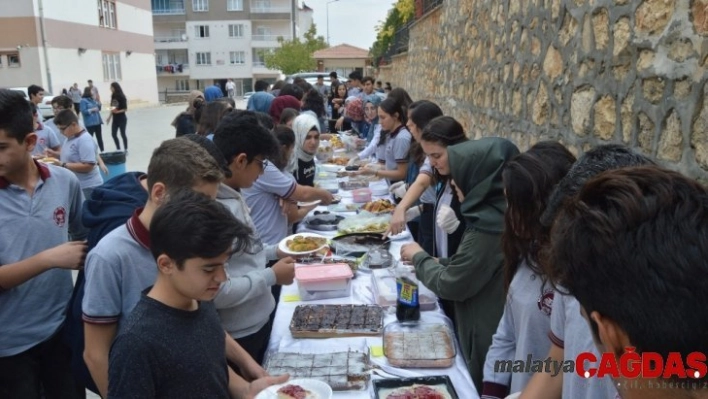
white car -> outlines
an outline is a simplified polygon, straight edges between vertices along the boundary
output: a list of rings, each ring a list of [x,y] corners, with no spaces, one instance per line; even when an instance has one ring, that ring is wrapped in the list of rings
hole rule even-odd
[[[246,102],[248,102],[249,98],[254,94],[256,93],[254,92],[246,92],[243,96],[243,100]]]
[[[54,96],[48,92],[45,91],[44,97],[42,103],[38,105],[39,112],[45,119],[52,118],[54,115],[52,107],[51,102]],[[21,92],[26,99],[29,100],[28,92],[27,91],[27,87],[14,87],[8,89],[11,90]]]

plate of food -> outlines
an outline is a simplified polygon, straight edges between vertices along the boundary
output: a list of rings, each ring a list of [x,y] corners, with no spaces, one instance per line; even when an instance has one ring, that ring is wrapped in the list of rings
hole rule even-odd
[[[321,200],[314,200],[316,201],[303,202],[299,202],[298,201],[297,206],[302,207],[306,207],[320,204],[321,202]]]
[[[301,233],[292,235],[280,241],[278,248],[283,252],[292,255],[304,255],[316,252],[327,246],[327,238],[317,234],[311,233]]]
[[[458,399],[458,396],[448,376],[431,376],[427,377],[423,377],[391,379],[374,380],[374,391],[375,399],[395,399],[418,398],[443,399]]]
[[[334,157],[327,160],[326,163],[338,166],[339,168],[338,170],[347,165],[349,161],[349,159],[345,157]]]
[[[332,390],[329,385],[321,381],[313,379],[293,379],[283,384],[271,386],[260,392],[255,399],[331,399],[332,395]]]
[[[37,159],[40,162],[56,165],[60,163],[59,159],[52,157],[41,157]]]
[[[362,211],[366,211],[375,214],[379,214],[390,213],[395,210],[395,205],[390,200],[386,199],[378,199],[380,200],[371,201],[366,203],[360,208]]]

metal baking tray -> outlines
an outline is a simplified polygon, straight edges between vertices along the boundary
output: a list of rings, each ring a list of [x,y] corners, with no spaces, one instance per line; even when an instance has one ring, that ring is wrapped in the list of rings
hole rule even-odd
[[[418,323],[413,325],[398,323],[391,323],[385,326],[383,337],[383,344],[384,354],[391,365],[395,367],[406,368],[448,368],[452,366],[457,355],[455,341],[455,336],[453,332],[445,323]]]
[[[404,378],[394,379],[389,379],[373,380],[373,387],[375,399],[386,399],[391,392],[390,391],[398,388],[411,387],[415,385],[423,385],[437,388],[447,394],[452,399],[459,399],[459,398],[449,377],[447,376],[429,376],[425,377]]]

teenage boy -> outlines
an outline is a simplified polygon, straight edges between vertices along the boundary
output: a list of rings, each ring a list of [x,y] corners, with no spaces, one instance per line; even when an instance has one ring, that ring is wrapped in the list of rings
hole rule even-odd
[[[349,85],[348,93],[348,97],[354,96],[362,98],[362,89],[363,83],[362,85],[363,76],[361,72],[355,70],[348,75],[350,84]]]
[[[270,85],[267,81],[259,80],[254,83],[254,89],[255,93],[249,97],[247,104],[247,111],[254,111],[266,113],[269,113],[270,107],[275,97],[267,91]]]
[[[233,251],[246,249],[249,245],[251,231],[243,224],[237,221],[225,207],[207,196],[190,190],[185,190],[175,194],[156,211],[150,223],[149,237],[152,254],[157,265],[157,278],[153,286],[144,290],[137,304],[125,322],[110,351],[108,398],[144,397],[189,398],[203,397],[208,398],[251,397],[267,386],[261,380],[260,389],[244,390],[229,384],[229,370],[226,360],[223,329],[212,301],[226,277],[225,265]]]
[[[76,398],[76,390],[69,366],[69,350],[64,345],[58,332],[64,321],[64,313],[72,291],[71,271],[82,267],[87,245],[82,241],[66,242],[70,232],[73,237],[82,239],[86,236],[79,217],[83,198],[77,178],[74,174],[64,169],[35,162],[30,155],[36,144],[31,106],[20,93],[8,90],[0,90],[0,323],[2,330],[0,343],[0,398],[41,398],[42,391],[46,397]]]
[[[55,131],[39,121],[39,112],[37,107],[34,103],[30,103],[33,114],[33,121],[35,128],[35,132],[37,136],[36,144],[32,154],[33,157],[43,157],[47,154],[53,153],[57,153],[60,151],[62,142]]]
[[[92,80],[88,80],[87,82],[88,86],[91,90],[93,100],[100,104],[101,102],[99,92],[96,86],[95,87]]]
[[[73,109],[73,103],[71,99],[67,96],[63,95],[59,95],[52,98],[51,104],[54,116],[55,116],[61,111],[66,109],[71,110]],[[52,128],[59,137],[63,144],[64,141],[55,123],[54,117],[44,122],[44,126]],[[82,122],[79,123],[83,126]]]
[[[367,96],[373,94],[374,94],[375,90],[374,89],[374,78],[369,76],[363,78],[362,82],[363,92],[363,96]]]
[[[541,223],[550,226],[566,200],[577,194],[589,179],[605,171],[634,166],[653,164],[651,160],[622,145],[609,144],[596,147],[582,155],[572,167],[568,173],[558,184],[549,198],[548,205],[541,219]],[[551,314],[551,331],[548,336],[552,344],[547,357],[554,361],[575,360],[580,353],[592,352],[599,356],[586,322],[580,314],[580,304],[573,296],[567,295],[566,288],[560,286],[554,293],[553,310]],[[562,373],[542,372],[533,376],[522,393],[521,398],[528,399],[566,398],[611,399],[618,397],[616,388],[610,378],[584,378],[574,373]],[[561,275],[565,266],[556,262],[548,262],[544,266],[546,273],[555,286],[561,283],[554,277]]]
[[[215,131],[214,142],[222,152],[231,172],[231,177],[226,179],[219,189],[217,196],[218,201],[227,206],[237,219],[251,228],[254,233],[254,243],[248,250],[235,253],[227,266],[229,278],[223,285],[215,301],[224,328],[257,362],[261,363],[271,335],[272,323],[269,316],[275,307],[275,300],[271,292],[271,286],[292,284],[294,276],[294,260],[286,256],[270,268],[266,268],[267,262],[285,256],[277,250],[277,245],[264,245],[250,216],[250,210],[240,190],[251,187],[264,171],[268,159],[278,156],[279,146],[274,136],[270,132],[260,125],[254,113],[246,111],[238,114],[230,114],[223,118]]]
[[[71,110],[62,110],[55,117],[55,122],[61,134],[66,137],[66,141],[62,147],[59,164],[63,167],[75,173],[81,183],[81,187],[86,198],[90,197],[93,189],[103,184],[103,179],[100,174],[97,162],[97,154],[98,148],[96,144],[85,128],[79,124],[78,116]]]
[[[215,197],[218,186],[223,177],[220,167],[207,151],[191,141],[180,138],[163,142],[153,153],[148,170],[147,182],[148,198],[144,208],[137,209],[128,221],[104,237],[89,254],[86,262],[84,295],[82,304],[85,338],[84,359],[99,392],[104,396],[107,392],[108,358],[110,346],[124,321],[140,298],[140,293],[154,282],[157,274],[150,252],[149,227],[152,216],[171,194],[179,190],[190,189]],[[226,339],[229,358],[241,368],[248,370],[248,375],[259,377],[265,372],[230,339]]]
[[[697,182],[678,173],[652,166],[609,171],[586,183],[578,195],[569,201],[555,221],[552,236],[552,259],[565,266],[560,281],[579,302],[582,315],[589,324],[589,329],[600,353],[605,355],[585,367],[601,367],[609,354],[617,365],[627,364],[621,360],[629,347],[635,352],[637,360],[634,370],[638,375],[635,379],[622,374],[626,368],[619,365],[620,375],[613,381],[624,399],[683,398],[708,398],[705,356],[708,351],[708,310],[699,304],[708,303],[708,292],[703,279],[708,273],[708,191]],[[660,362],[653,367],[661,374],[654,377],[645,376],[643,353],[659,354]],[[689,359],[697,354],[699,367],[692,365]],[[680,354],[678,365],[672,361],[670,354]]]

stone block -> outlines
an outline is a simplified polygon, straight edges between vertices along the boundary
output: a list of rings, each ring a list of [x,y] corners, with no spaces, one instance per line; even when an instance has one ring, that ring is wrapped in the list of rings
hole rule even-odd
[[[655,123],[643,112],[639,112],[637,116],[638,120],[638,143],[640,148],[645,155],[652,156],[654,139],[655,133]]]
[[[639,58],[637,62],[637,67],[638,71],[645,70],[652,67],[655,59],[655,52],[644,49],[646,50],[641,50],[639,54]]]
[[[532,116],[532,121],[537,125],[544,125],[548,118],[550,110],[550,105],[547,91],[543,82],[541,82],[537,91],[536,98],[533,105]]]
[[[693,22],[694,28],[696,33],[702,35],[708,35],[708,0],[693,0],[691,13],[692,11]]]
[[[609,42],[609,14],[606,8],[602,8],[592,16],[593,31],[595,39],[595,46],[597,50],[602,50],[606,49]]]
[[[692,129],[690,137],[690,143],[693,150],[696,163],[704,170],[708,172],[708,100],[708,85],[704,85],[703,91],[696,108],[696,114],[692,125]]]
[[[590,126],[590,111],[594,102],[595,92],[594,88],[587,86],[583,86],[583,87],[576,89],[571,98],[571,120],[573,131],[579,136],[587,136]]]
[[[590,14],[586,14],[583,22],[582,37],[582,49],[586,54],[594,50],[593,43],[593,29],[592,20]]]
[[[622,103],[621,111],[622,135],[622,139],[625,144],[630,144],[632,140],[632,135],[634,115],[633,106],[635,97],[634,86],[632,86]]]
[[[610,95],[605,95],[596,102],[593,108],[594,116],[594,132],[595,136],[603,140],[608,141],[612,140],[614,137],[617,117],[616,116],[617,113],[615,101]]]
[[[675,0],[644,0],[635,11],[635,26],[638,31],[651,35],[658,34],[664,30],[673,16],[675,5]]]
[[[617,56],[627,51],[629,42],[632,34],[630,24],[629,18],[623,17],[618,20],[615,24],[613,30],[613,56]]]
[[[677,99],[682,100],[686,98],[691,94],[691,90],[692,82],[689,78],[683,78],[685,79],[678,80],[674,82],[674,97]]]
[[[565,13],[563,24],[559,32],[559,39],[562,45],[566,46],[571,39],[576,35],[577,31],[578,23],[576,19],[572,17],[571,13]]]
[[[653,77],[642,80],[642,87],[644,98],[654,104],[658,104],[662,100],[664,92],[665,84],[665,79],[658,77]]]
[[[669,44],[669,48],[668,57],[672,60],[680,63],[685,61],[686,59],[696,57],[697,55],[692,42],[689,38],[682,37],[674,40]]]
[[[681,160],[683,148],[683,137],[681,131],[681,121],[678,113],[674,110],[672,110],[664,122],[662,131],[659,142],[658,155],[659,159],[668,161],[677,162]]]
[[[563,70],[563,61],[560,52],[557,51],[555,47],[549,46],[546,52],[546,55],[543,64],[543,69],[546,74],[551,80],[555,80],[559,76],[560,76]]]

